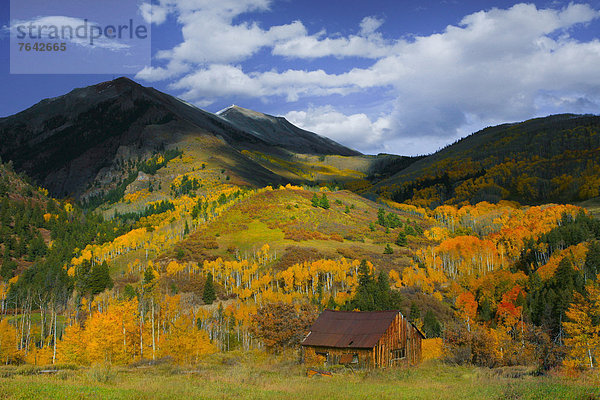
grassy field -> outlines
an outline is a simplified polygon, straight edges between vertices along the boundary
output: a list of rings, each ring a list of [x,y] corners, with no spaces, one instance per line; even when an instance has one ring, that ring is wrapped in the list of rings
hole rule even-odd
[[[600,218],[600,197],[595,198],[585,201],[578,204],[577,205],[587,209],[592,215],[598,218]]]
[[[305,376],[306,369],[289,358],[275,358],[260,356],[245,356],[242,361],[234,357],[219,355],[193,370],[164,365],[144,368],[108,368],[100,366],[74,370],[65,369],[51,375],[30,374],[33,368],[0,367],[0,399],[219,399],[452,399],[579,399],[583,400],[600,399],[599,378],[569,378],[554,376],[514,378],[510,373],[473,367],[450,366],[440,363],[429,363],[413,368],[353,372],[348,370],[340,370],[332,378],[317,377],[309,378]]]

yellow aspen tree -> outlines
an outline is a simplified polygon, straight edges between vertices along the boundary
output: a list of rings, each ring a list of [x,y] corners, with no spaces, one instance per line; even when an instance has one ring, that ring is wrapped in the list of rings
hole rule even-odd
[[[0,363],[7,364],[14,361],[19,352],[17,348],[17,332],[15,328],[10,324],[6,318],[0,321]]]
[[[587,300],[577,292],[575,296],[575,301],[565,313],[566,317],[570,320],[563,322],[563,327],[567,336],[565,340],[565,345],[569,350],[567,358],[564,362],[568,367],[587,367],[591,369],[595,367],[594,361],[600,354],[600,326],[594,325],[593,319],[600,316],[600,289],[595,285],[588,285],[588,291],[591,301]]]
[[[85,332],[78,323],[76,323],[66,328],[61,340],[57,346],[57,358],[60,362],[80,364],[81,365],[85,365],[90,364],[87,355],[87,341],[85,336]]]
[[[188,317],[178,318],[172,326],[169,334],[165,335],[164,339],[161,345],[161,354],[164,356],[172,356],[178,364],[188,365],[197,363],[202,356],[213,353],[217,351],[216,347],[211,343],[207,333],[197,328],[192,318]]]

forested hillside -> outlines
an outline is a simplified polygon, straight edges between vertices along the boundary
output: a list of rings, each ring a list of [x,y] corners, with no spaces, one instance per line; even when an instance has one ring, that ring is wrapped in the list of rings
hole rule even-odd
[[[377,183],[373,189],[376,193],[394,200],[422,206],[434,207],[441,204],[474,204],[480,201],[497,202],[502,199],[518,201],[523,204],[541,204],[549,202],[576,202],[598,197],[600,184],[600,116],[556,115],[513,124],[507,124],[484,129],[408,166],[389,178]]]
[[[213,186],[209,194],[201,195],[202,180],[182,191],[189,180],[175,179],[165,200],[146,201],[153,192],[128,186],[128,194],[105,209],[108,219],[67,202],[49,199],[44,191],[26,183],[7,166],[2,166],[2,328],[1,357],[7,362],[92,364],[107,361],[118,364],[168,357],[181,364],[194,363],[207,353],[257,348],[280,349],[293,346],[320,308],[374,310],[398,307],[431,338],[443,337],[442,356],[454,362],[489,366],[534,365],[541,371],[563,365],[575,368],[589,368],[595,361],[598,336],[595,316],[600,288],[600,223],[578,207],[565,205],[526,207],[506,202],[428,209],[386,201],[378,204],[342,190],[291,186],[253,190],[226,184]],[[580,337],[578,332],[589,330],[589,340]],[[175,168],[159,164],[156,170]]]

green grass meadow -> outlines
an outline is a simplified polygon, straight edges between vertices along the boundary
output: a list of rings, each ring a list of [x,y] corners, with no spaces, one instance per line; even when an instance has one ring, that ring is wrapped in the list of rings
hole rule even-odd
[[[37,369],[32,367],[0,367],[0,399],[311,399],[574,399],[589,400],[600,399],[600,381],[597,375],[572,378],[552,375],[539,377],[527,376],[516,378],[509,373],[475,367],[451,366],[441,363],[431,362],[412,368],[365,371],[337,370],[332,377],[306,377],[306,368],[290,358],[255,355],[250,357],[246,355],[230,356],[219,355],[192,369],[163,365],[142,368],[96,366],[78,369],[62,369],[53,374],[39,374]]]

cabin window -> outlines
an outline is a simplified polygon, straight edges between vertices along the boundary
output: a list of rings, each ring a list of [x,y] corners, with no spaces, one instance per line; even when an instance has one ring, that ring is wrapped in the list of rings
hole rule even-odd
[[[318,356],[324,357],[325,359],[325,363],[329,363],[330,361],[329,353],[327,352],[320,352],[316,351],[315,354]]]
[[[392,360],[393,361],[400,360],[406,358],[406,349],[404,348],[400,348],[402,349],[397,349],[391,350]]]
[[[345,365],[354,364],[358,364],[358,354],[356,353],[345,353],[340,356],[339,361],[340,364]]]

